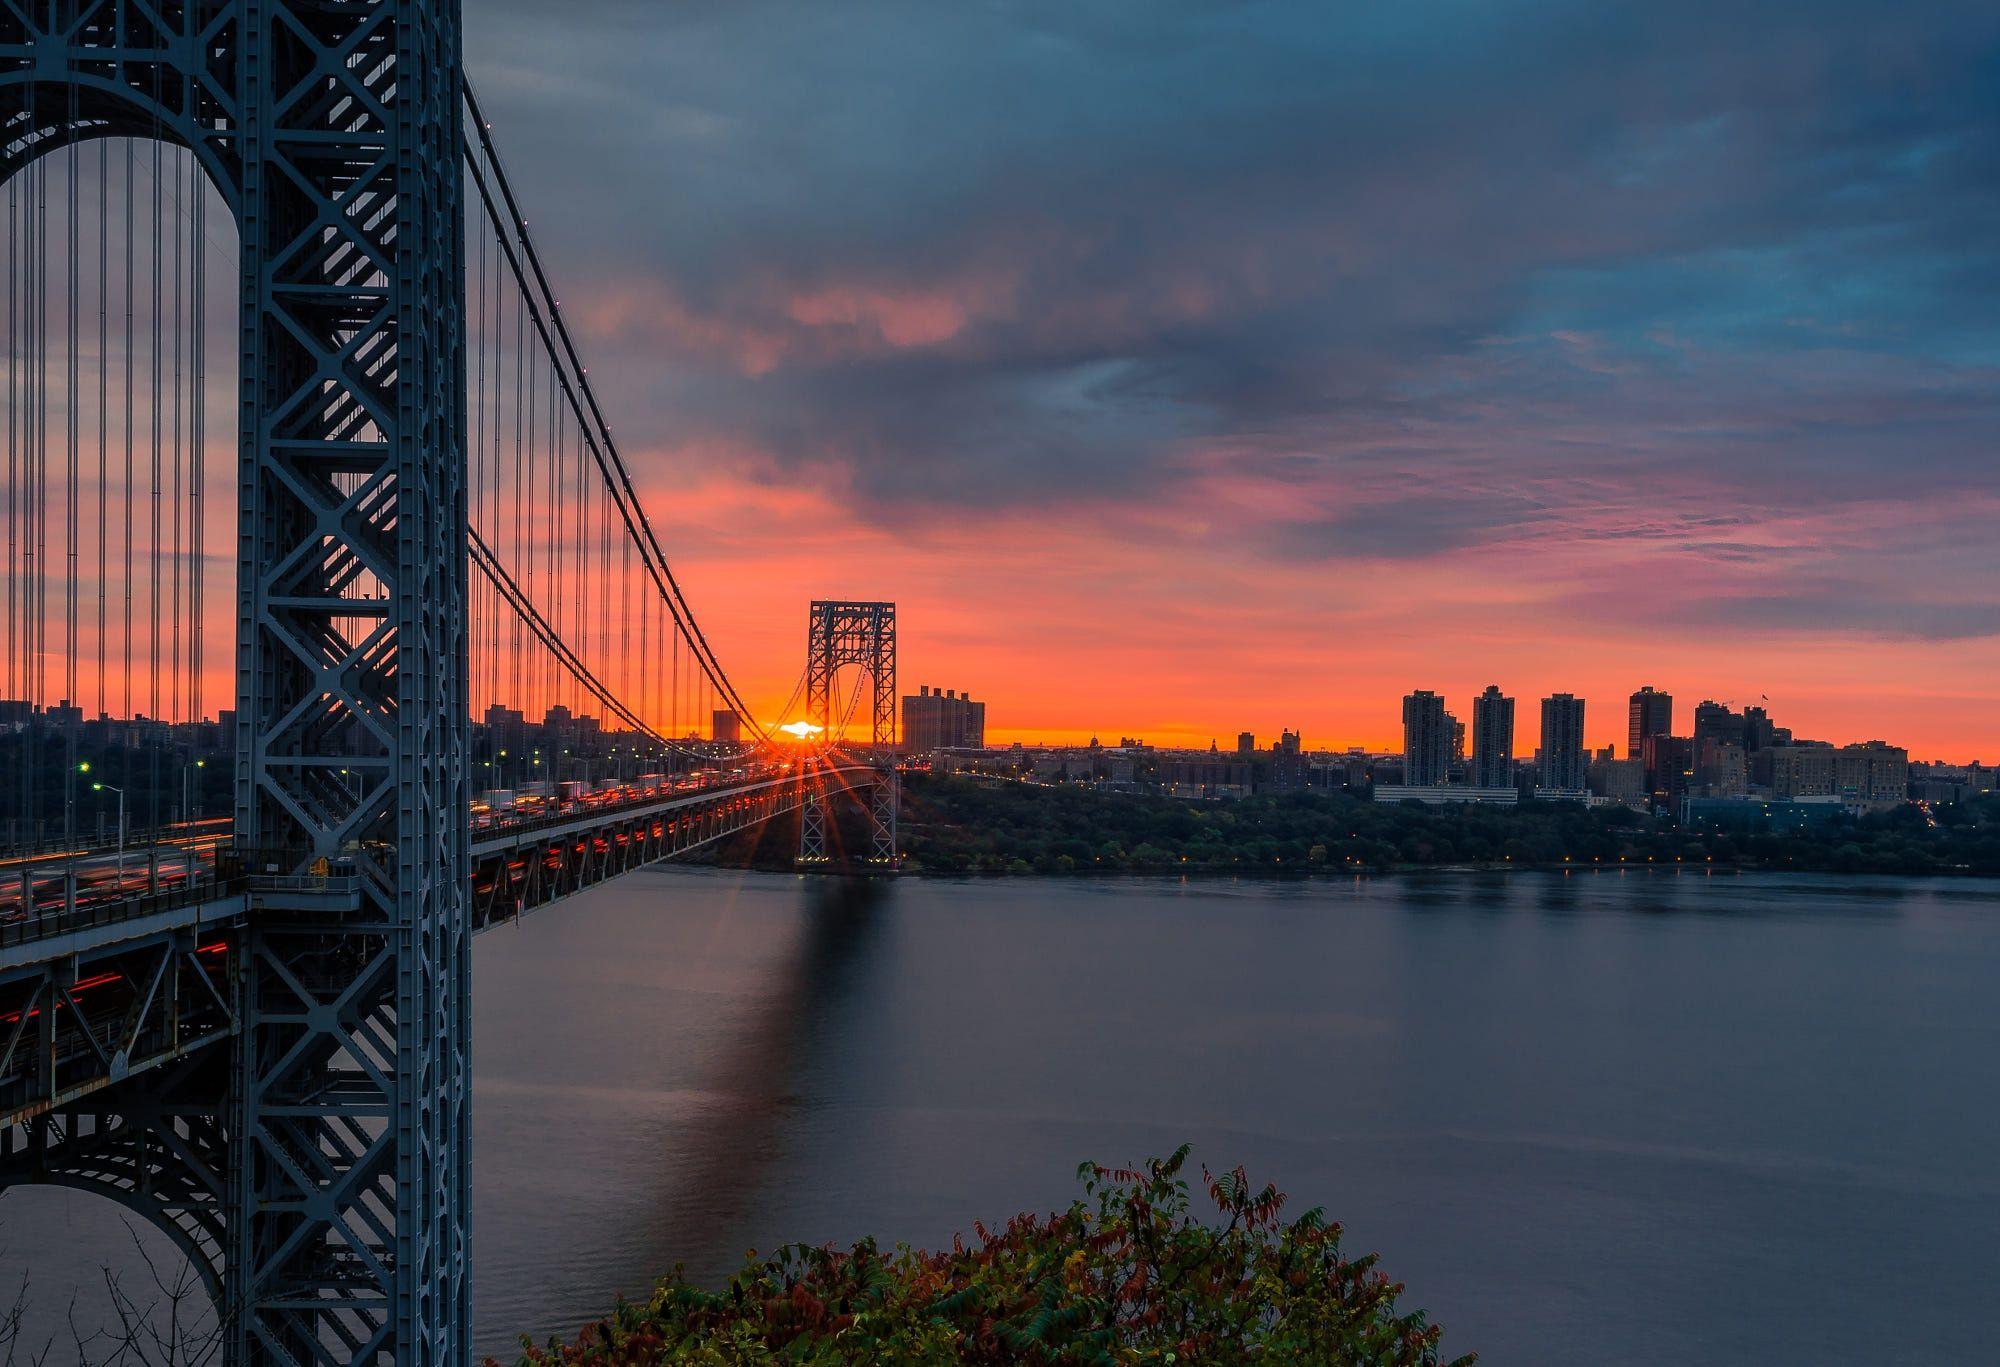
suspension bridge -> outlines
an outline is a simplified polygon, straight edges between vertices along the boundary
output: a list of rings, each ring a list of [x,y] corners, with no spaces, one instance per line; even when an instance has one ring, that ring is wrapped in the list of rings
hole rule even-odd
[[[760,723],[697,622],[620,450],[463,65],[457,0],[0,0],[0,192],[6,280],[4,653],[0,687],[0,1184],[59,1183],[109,1196],[168,1233],[208,1283],[229,1363],[463,1363],[469,1356],[470,937],[641,866],[798,813],[802,867],[894,867],[894,606],[815,601],[793,696]],[[866,837],[843,841],[835,807],[853,810]]]

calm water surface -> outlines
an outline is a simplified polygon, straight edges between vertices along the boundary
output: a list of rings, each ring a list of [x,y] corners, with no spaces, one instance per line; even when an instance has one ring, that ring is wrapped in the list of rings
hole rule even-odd
[[[936,1244],[979,1219],[1068,1202],[1078,1161],[1159,1155],[1188,1140],[1210,1164],[1237,1164],[1344,1221],[1351,1250],[1374,1249],[1446,1331],[1445,1346],[1496,1363],[1988,1362],[2000,1357],[2000,883],[1600,874],[1386,879],[1339,884],[903,880],[874,898],[842,902],[791,878],[663,869],[638,874],[477,941],[475,1218],[479,1347],[505,1355],[518,1332],[567,1332],[676,1263],[716,1281],[751,1247],[875,1236]],[[0,1199],[0,1250],[59,1247],[32,1267],[41,1298],[116,1256],[126,1235],[104,1202],[27,1190]]]

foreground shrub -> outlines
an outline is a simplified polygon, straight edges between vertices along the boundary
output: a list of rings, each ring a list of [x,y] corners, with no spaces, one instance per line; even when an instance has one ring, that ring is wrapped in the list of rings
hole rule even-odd
[[[1313,1210],[1287,1222],[1279,1217],[1285,1199],[1270,1186],[1253,1192],[1242,1170],[1202,1177],[1218,1218],[1207,1223],[1192,1216],[1186,1149],[1136,1170],[1080,1167],[1085,1198],[1048,1217],[1021,1215],[998,1230],[976,1227],[977,1243],[931,1254],[901,1246],[885,1254],[870,1240],[844,1251],[796,1246],[750,1262],[718,1293],[693,1287],[676,1271],[645,1305],[626,1303],[571,1344],[525,1345],[525,1364],[881,1364],[887,1367],[975,1364],[1236,1367],[1243,1363],[1437,1365],[1440,1330],[1396,1305],[1402,1288],[1377,1270],[1374,1254],[1349,1260],[1339,1252],[1340,1227]]]

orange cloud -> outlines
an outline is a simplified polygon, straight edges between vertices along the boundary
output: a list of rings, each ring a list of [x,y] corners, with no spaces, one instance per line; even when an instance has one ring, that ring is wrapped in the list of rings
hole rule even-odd
[[[804,326],[814,328],[839,327],[871,330],[892,348],[928,347],[949,340],[964,329],[972,315],[967,302],[944,291],[895,292],[852,286],[834,286],[794,296],[786,306],[787,317]]]
[[[1883,737],[1930,756],[2000,758],[1989,680],[2000,672],[2000,636],[1905,645],[1884,639],[1879,621],[1732,624],[1726,614],[1703,631],[1654,617],[1673,592],[1739,594],[1761,581],[1759,565],[1721,560],[1676,535],[1566,538],[1532,553],[1513,543],[1470,546],[1413,560],[1273,561],[1261,554],[1262,496],[1220,506],[1195,485],[1179,503],[1128,508],[1110,500],[999,513],[916,516],[888,531],[843,511],[838,499],[752,482],[713,479],[674,500],[678,564],[717,645],[762,705],[777,706],[802,663],[804,606],[811,596],[891,597],[899,603],[902,681],[964,688],[987,701],[993,738],[1060,741],[1135,733],[1158,743],[1203,745],[1247,729],[1303,728],[1311,746],[1398,746],[1398,699],[1413,687],[1440,688],[1462,706],[1489,681],[1522,698],[1520,750],[1533,750],[1539,697],[1568,690],[1587,697],[1590,743],[1623,745],[1625,696],[1644,682],[1675,692],[1685,719],[1704,696],[1750,703],[1767,693],[1776,719],[1805,735],[1837,741]],[[1827,521],[1779,516],[1732,533],[1747,544],[1810,554]],[[769,518],[751,543],[719,529],[753,507]],[[1576,583],[1603,582],[1604,599],[1577,600]],[[1849,512],[1845,534],[1883,536],[1856,526]],[[1877,521],[1934,515],[1909,509]]]

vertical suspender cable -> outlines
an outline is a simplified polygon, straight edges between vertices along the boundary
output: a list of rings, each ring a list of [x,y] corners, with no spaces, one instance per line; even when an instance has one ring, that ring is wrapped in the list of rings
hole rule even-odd
[[[22,295],[19,258],[22,236],[19,215],[19,176],[9,179],[4,186],[7,233],[5,242],[7,289],[5,309],[6,331],[6,390],[7,394],[6,483],[0,494],[5,499],[6,547],[4,566],[0,566],[0,592],[4,592],[4,604],[0,604],[0,618],[4,618],[4,662],[0,662],[0,676],[9,699],[22,697],[17,681],[18,650],[15,583],[20,482],[18,462],[22,446],[20,376],[22,352],[18,314]],[[14,838],[10,820],[7,840]]]
[[[68,707],[80,706],[77,668],[79,585],[81,406],[79,395],[81,352],[80,311],[81,259],[80,210],[81,149],[73,145],[67,156],[67,343],[65,396],[66,424],[64,555],[65,566],[64,691]],[[73,840],[76,833],[76,785],[80,728],[73,720],[75,713],[65,713],[63,805],[64,840]]]
[[[123,382],[123,484],[121,506],[123,521],[123,579],[122,666],[123,694],[121,715],[128,723],[125,742],[120,751],[120,786],[131,790],[135,705],[133,659],[133,600],[135,596],[134,563],[135,443],[135,307],[137,280],[135,252],[137,213],[134,176],[135,150],[130,139],[124,144],[124,201],[126,224],[124,251],[124,315],[122,360]]]
[[[49,220],[48,215],[48,160],[44,158],[34,163],[35,217],[33,236],[36,277],[32,299],[35,347],[34,440],[29,453],[34,466],[29,505],[30,589],[30,698],[37,707],[47,704],[47,579],[49,344],[48,297]],[[28,809],[39,831],[42,819],[39,771],[47,755],[30,746]]]
[[[486,236],[476,219],[470,224],[475,240],[475,312],[469,328],[469,350],[474,353],[475,386],[471,411],[472,482],[467,501],[473,520],[484,517],[483,499],[486,480],[485,419],[487,297]],[[472,663],[471,696],[475,719],[489,691],[486,670],[490,662],[485,659],[479,629],[484,627],[475,611],[467,633]],[[479,602],[480,585],[474,584],[474,604]]]
[[[98,347],[96,534],[97,576],[96,653],[97,682],[94,705],[101,716],[109,711],[107,639],[108,594],[107,583],[107,521],[109,434],[109,193],[109,150],[107,141],[98,140],[97,208],[98,258],[97,289],[98,315]]]
[[[21,176],[16,176],[5,184],[7,298],[5,307],[7,371],[7,436],[5,497],[6,543],[4,567],[0,567],[0,592],[4,592],[4,674],[6,697],[17,699],[24,696],[17,679],[21,654],[18,641],[17,584],[18,523],[21,504],[20,454],[24,448],[23,391],[20,381],[25,349],[20,318],[22,296],[21,251],[23,240],[21,216]],[[10,844],[19,839],[17,823],[26,813],[14,810],[15,794],[11,783],[6,786],[6,839]],[[12,756],[15,768],[26,769],[25,756]],[[26,739],[23,733],[19,743],[24,748]]]
[[[502,346],[504,337],[500,267],[496,252],[493,303],[487,322],[493,356],[493,401],[488,429],[491,444],[488,465],[488,496],[491,511],[486,525],[496,540],[504,533],[502,466],[503,421],[502,414],[504,379]],[[496,609],[490,616],[489,632],[492,661],[489,673],[492,694],[504,705],[507,677],[502,649],[502,621],[497,612],[497,592],[492,601]]]
[[[171,494],[165,509],[172,525],[168,566],[171,609],[166,619],[170,626],[169,720],[182,722],[182,583],[183,349],[182,336],[185,322],[183,202],[181,177],[174,175],[172,182],[173,221],[170,260],[173,276],[170,322],[171,332]]]
[[[206,404],[206,307],[207,299],[206,186],[199,165],[189,157],[194,254],[192,287],[193,315],[191,330],[193,401],[191,420],[191,473],[190,656],[190,720],[206,722],[204,664],[206,588]],[[200,794],[193,792],[196,809],[183,815],[191,819],[199,810]]]
[[[160,756],[161,744],[161,613],[163,596],[161,550],[163,545],[162,520],[164,433],[164,359],[165,291],[161,248],[165,237],[163,143],[156,137],[152,142],[152,231],[149,254],[151,263],[150,424],[151,436],[150,469],[149,599],[148,724],[146,729],[149,772],[147,826],[156,828],[159,823]]]
[[[514,420],[514,452],[513,459],[514,493],[513,519],[514,527],[514,552],[510,562],[520,566],[526,546],[525,524],[526,501],[524,480],[525,458],[522,423],[523,412],[522,388],[525,375],[525,301],[517,297],[515,301],[513,414]],[[516,704],[526,711],[532,702],[528,696],[525,645],[517,622],[515,633]]]

